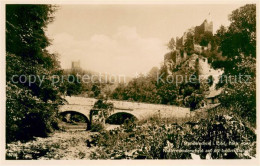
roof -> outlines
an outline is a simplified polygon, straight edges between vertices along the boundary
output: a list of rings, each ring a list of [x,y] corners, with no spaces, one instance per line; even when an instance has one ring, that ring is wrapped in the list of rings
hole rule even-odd
[[[206,96],[206,98],[213,98],[220,95],[223,90],[222,87],[221,89],[210,91],[209,95]]]

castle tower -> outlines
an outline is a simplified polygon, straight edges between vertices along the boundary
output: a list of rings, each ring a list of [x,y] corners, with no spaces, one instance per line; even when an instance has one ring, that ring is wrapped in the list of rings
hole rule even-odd
[[[212,17],[210,11],[207,17],[207,19],[208,23],[212,22]]]
[[[77,70],[81,69],[80,65],[80,61],[79,60],[77,61],[72,61],[72,65],[71,69],[73,70]]]
[[[211,15],[210,11],[205,21],[204,22],[204,32],[208,31],[209,32],[213,33],[213,23]]]

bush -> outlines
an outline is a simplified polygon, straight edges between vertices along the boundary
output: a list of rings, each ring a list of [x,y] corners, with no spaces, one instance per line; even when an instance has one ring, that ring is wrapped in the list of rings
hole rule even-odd
[[[8,82],[7,86],[7,90],[6,97],[7,98],[6,105],[7,112],[6,113],[6,138],[7,142],[18,140],[27,140],[33,138],[33,136],[39,136],[44,137],[48,135],[52,130],[58,127],[57,122],[58,124],[57,113],[57,104],[53,103],[46,103],[38,98],[34,96],[32,96],[30,90],[23,88],[19,88],[19,87]]]
[[[228,111],[223,108],[220,108],[216,110],[212,110],[206,115],[195,117],[181,122],[183,123],[165,123],[164,121],[157,119],[157,120],[145,123],[141,126],[136,126],[132,127],[132,131],[126,133],[124,129],[117,129],[110,131],[103,132],[97,139],[97,145],[100,147],[90,156],[94,159],[191,159],[194,154],[199,156],[202,159],[208,158],[215,159],[246,159],[255,157],[256,153],[256,135],[239,117]],[[178,152],[178,150],[186,150],[186,152]],[[203,145],[196,144],[194,143],[200,143]],[[204,117],[201,119],[197,118],[199,117]]]
[[[95,122],[91,124],[91,132],[102,132],[104,129],[105,128],[103,123],[99,122]]]
[[[251,126],[255,127],[256,129],[256,77],[255,73],[256,69],[256,62],[255,58],[245,58],[244,61],[237,65],[237,70],[241,76],[242,81],[236,80],[228,81],[227,83],[227,79],[228,77],[228,80],[230,75],[222,76],[221,81],[219,84],[220,87],[222,83],[226,85],[222,86],[225,88],[224,92],[221,94],[220,99],[222,105],[227,107],[228,108],[235,106],[235,109],[233,109],[235,112],[249,122],[250,122]]]

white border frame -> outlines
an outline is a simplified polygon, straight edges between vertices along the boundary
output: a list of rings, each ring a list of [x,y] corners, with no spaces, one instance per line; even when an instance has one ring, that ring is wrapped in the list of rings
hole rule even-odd
[[[58,4],[56,5],[65,4],[130,4],[228,4],[233,3],[240,4],[251,3],[255,3],[257,7],[257,41],[259,40],[259,8],[259,1],[255,0],[200,0],[202,1],[194,0],[161,0],[163,1],[155,0],[139,0],[141,1],[133,0],[115,0],[111,1],[99,0],[75,0],[77,1],[69,0],[14,0],[4,1],[0,0],[0,10],[1,14],[0,19],[0,36],[1,40],[0,49],[0,75],[1,73],[0,82],[0,111],[1,109],[0,116],[0,165],[66,165],[84,165],[88,164],[93,165],[154,165],[171,165],[175,164],[180,165],[260,165],[259,152],[260,152],[258,135],[257,138],[257,159],[241,160],[234,159],[216,160],[50,160],[52,161],[44,160],[31,160],[27,161],[23,160],[5,160],[5,112],[6,92],[5,88],[6,83],[5,58],[5,7],[6,4]],[[259,74],[259,51],[260,45],[258,41],[257,43],[257,65],[256,63],[257,71],[256,70],[257,78],[257,99],[259,99],[259,81],[260,83]],[[259,111],[257,111],[257,135],[259,132]],[[257,110],[259,110],[260,105],[257,103]]]

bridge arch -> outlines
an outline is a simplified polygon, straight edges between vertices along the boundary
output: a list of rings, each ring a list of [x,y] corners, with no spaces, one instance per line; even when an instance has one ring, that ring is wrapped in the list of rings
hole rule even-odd
[[[134,115],[128,112],[117,112],[113,114],[108,117],[105,122],[111,124],[123,124],[127,119],[131,121],[135,121],[139,119]]]
[[[59,113],[59,114],[63,121],[64,119],[65,121],[67,120],[65,116],[69,114],[70,116],[70,120],[75,120],[73,121],[78,122],[83,119],[84,119],[84,122],[87,123],[88,128],[90,125],[90,121],[88,117],[84,114],[78,111],[72,110],[66,110]]]

